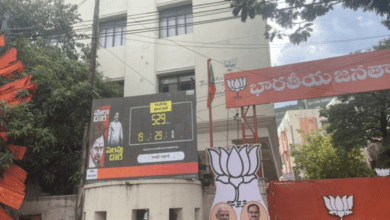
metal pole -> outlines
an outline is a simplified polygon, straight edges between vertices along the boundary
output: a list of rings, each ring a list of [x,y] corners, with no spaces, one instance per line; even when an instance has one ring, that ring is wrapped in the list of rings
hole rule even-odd
[[[90,67],[89,79],[91,84],[92,88],[94,87],[95,76],[96,66],[96,62],[97,44],[99,20],[99,8],[100,0],[95,0],[94,18],[93,21],[93,29],[91,46],[91,50]]]
[[[258,140],[258,129],[257,120],[256,107],[257,106],[253,105],[253,112],[254,128],[254,143],[259,143]]]
[[[6,46],[8,42],[9,38],[9,35],[8,22],[11,16],[11,14],[7,11],[6,11],[3,16],[5,18],[2,20],[2,24],[1,31],[4,36],[4,41],[5,45],[1,52],[6,51]]]
[[[227,109],[227,145],[226,145],[228,149],[229,146],[229,142],[228,144],[229,138],[229,109]]]
[[[82,150],[81,155],[81,162],[80,166],[81,178],[79,182],[78,188],[78,192],[76,204],[76,213],[75,218],[76,220],[80,220],[82,219],[84,203],[84,174],[86,166],[86,159],[87,155],[86,151],[87,147],[87,139],[89,123],[86,123],[83,138]]]
[[[241,112],[242,128],[242,139],[243,143],[241,144],[245,144],[246,142],[246,137],[245,128],[245,124],[244,119],[246,115],[245,115],[244,111],[244,107],[241,107]]]
[[[210,147],[213,148],[213,138],[212,121],[212,109],[210,105],[209,110],[209,122],[210,138]],[[208,79],[208,85],[210,85],[210,70],[209,68],[211,59],[208,59],[207,62]],[[209,95],[210,97],[210,94]]]
[[[83,215],[84,201],[85,194],[84,193],[84,177],[86,167],[87,153],[87,138],[89,123],[86,123],[84,132],[82,149],[81,154],[81,159],[80,170],[81,176],[78,193],[76,205],[76,211],[75,220],[81,220]],[[89,78],[91,86],[92,91],[93,91],[95,79],[96,64],[97,42],[98,35],[99,17],[99,10],[100,0],[95,0],[94,16],[93,21],[93,29],[91,47],[90,67]]]

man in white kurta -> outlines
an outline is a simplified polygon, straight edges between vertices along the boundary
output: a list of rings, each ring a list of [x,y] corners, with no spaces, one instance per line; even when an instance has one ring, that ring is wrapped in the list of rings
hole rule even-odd
[[[120,121],[119,123],[119,112],[116,112],[115,116],[114,117],[114,121],[111,122],[109,126],[108,139],[108,145],[111,146],[118,146],[123,144],[123,134],[122,125]]]

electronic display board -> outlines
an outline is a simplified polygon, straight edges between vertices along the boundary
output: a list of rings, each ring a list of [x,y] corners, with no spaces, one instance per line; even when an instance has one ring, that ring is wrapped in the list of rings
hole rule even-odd
[[[87,177],[87,181],[91,181],[111,179],[133,179],[168,178],[198,178],[198,161],[196,137],[195,95],[193,90],[142,96],[93,100],[91,126],[89,140],[89,151]]]

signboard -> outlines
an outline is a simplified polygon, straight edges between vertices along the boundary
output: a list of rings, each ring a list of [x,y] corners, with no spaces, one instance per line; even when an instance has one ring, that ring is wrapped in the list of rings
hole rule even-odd
[[[90,134],[89,167],[87,174],[87,180],[115,179],[128,178],[162,178],[166,177],[177,178],[198,178],[198,161],[196,135],[195,105],[196,101],[194,92],[184,91],[180,92],[131,97],[95,100],[93,102]]]
[[[234,220],[271,220],[259,190],[259,185],[257,173],[261,162],[259,155],[260,145],[255,145],[251,147],[249,145],[245,145],[238,149],[234,144],[229,151],[221,147],[214,149],[208,149],[211,168],[214,172],[216,191],[211,211],[209,216],[209,220],[221,220],[225,219]]]
[[[368,178],[355,178],[333,179],[298,181],[272,181],[268,183],[267,194],[268,206],[271,219],[284,220],[296,219],[309,220],[315,219],[328,220],[334,220],[343,219],[347,220],[370,219],[390,219],[390,213],[389,209],[390,199],[390,192],[389,187],[390,177],[370,177]]]
[[[390,50],[383,50],[381,51],[371,52],[300,63],[282,66],[259,69],[235,73],[225,74],[226,106],[228,108],[263,104],[301,99],[305,99],[318,97],[335,96],[339,95],[389,89],[390,87]]]

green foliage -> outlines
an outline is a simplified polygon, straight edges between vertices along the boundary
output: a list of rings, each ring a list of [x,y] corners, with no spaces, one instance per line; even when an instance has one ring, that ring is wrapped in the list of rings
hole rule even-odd
[[[343,151],[347,151],[354,148],[363,148],[368,145],[368,141],[373,142],[381,142],[383,147],[382,147],[377,163],[377,167],[390,167],[390,144],[389,140],[390,124],[390,90],[385,91],[379,91],[361,94],[346,95],[338,97],[341,103],[333,106],[329,109],[325,109],[321,111],[322,115],[328,118],[330,125],[327,130],[328,133],[332,133],[334,140],[334,146]],[[389,49],[390,47],[390,38],[378,42],[380,43],[367,51]],[[357,51],[354,53],[360,53],[363,51]]]
[[[311,27],[314,20],[318,17],[325,15],[330,11],[334,9],[333,5],[340,4],[346,9],[350,9],[354,10],[363,9],[363,11],[373,11],[380,16],[388,16],[381,23],[390,29],[390,8],[386,2],[388,1],[373,1],[351,0],[320,0],[310,3],[305,0],[288,0],[279,2],[275,1],[263,0],[259,1],[253,0],[230,0],[234,16],[238,16],[241,12],[241,21],[245,22],[249,16],[252,20],[257,15],[262,17],[263,20],[271,20],[280,26],[285,30],[279,30],[268,25],[266,29],[265,36],[272,41],[275,37],[282,38],[285,36],[289,36],[290,42],[294,44],[298,44],[302,42],[306,42],[310,36],[310,34],[313,30]],[[292,34],[287,34],[286,29],[295,29]],[[286,3],[285,6],[279,4],[281,3]]]
[[[390,168],[390,138],[388,137],[382,142],[382,146],[380,150],[377,165],[377,167],[382,168]]]
[[[103,81],[102,74],[96,73],[94,90],[93,91],[88,80],[89,70],[89,64],[81,62],[55,47],[47,47],[39,40],[33,43],[25,40],[18,40],[13,43],[18,50],[18,57],[26,66],[26,73],[33,75],[33,82],[38,82],[38,89],[32,101],[15,107],[7,112],[7,130],[10,137],[10,143],[29,147],[24,159],[20,164],[29,173],[28,178],[39,182],[45,191],[52,194],[67,194],[72,193],[74,184],[82,176],[79,172],[80,154],[85,124],[90,121],[91,115],[92,99],[108,98],[124,96],[119,90],[119,85],[113,82]],[[10,164],[11,160],[6,151],[1,151],[0,160],[2,164]]]
[[[42,38],[47,44],[52,39],[56,39],[58,44],[62,45],[62,49],[66,51],[70,55],[77,56],[76,47],[83,47],[85,46],[75,41],[78,39],[87,37],[81,34],[77,34],[73,29],[73,25],[81,21],[79,14],[77,14],[77,5],[65,4],[65,0],[58,0],[55,2],[52,0],[0,0],[0,16],[2,20],[6,12],[12,14],[8,22],[7,37],[7,41],[13,41],[22,38],[26,38],[34,41]],[[8,48],[13,45],[7,45]]]
[[[390,108],[390,91],[381,91],[377,92],[373,92],[369,93],[344,96],[340,96],[339,99],[342,103],[333,106],[329,109],[320,111],[322,115],[328,118],[330,125],[327,131],[333,135],[336,145],[342,149],[347,150],[354,148],[362,148],[367,146],[367,141],[375,142],[379,142],[388,135],[389,130]]]
[[[1,152],[0,153],[0,169],[5,169],[7,168],[14,163],[15,158],[13,154],[7,149],[6,149]]]
[[[346,151],[342,151],[332,146],[333,140],[332,136],[323,132],[323,130],[319,130],[313,131],[313,130],[303,138],[309,143],[305,145],[294,145],[291,154],[294,159],[295,167],[293,168],[295,173],[301,170],[304,171],[305,177],[308,179],[326,179],[341,178],[362,177],[374,175],[373,173],[363,161],[363,155],[361,150],[356,148]]]

